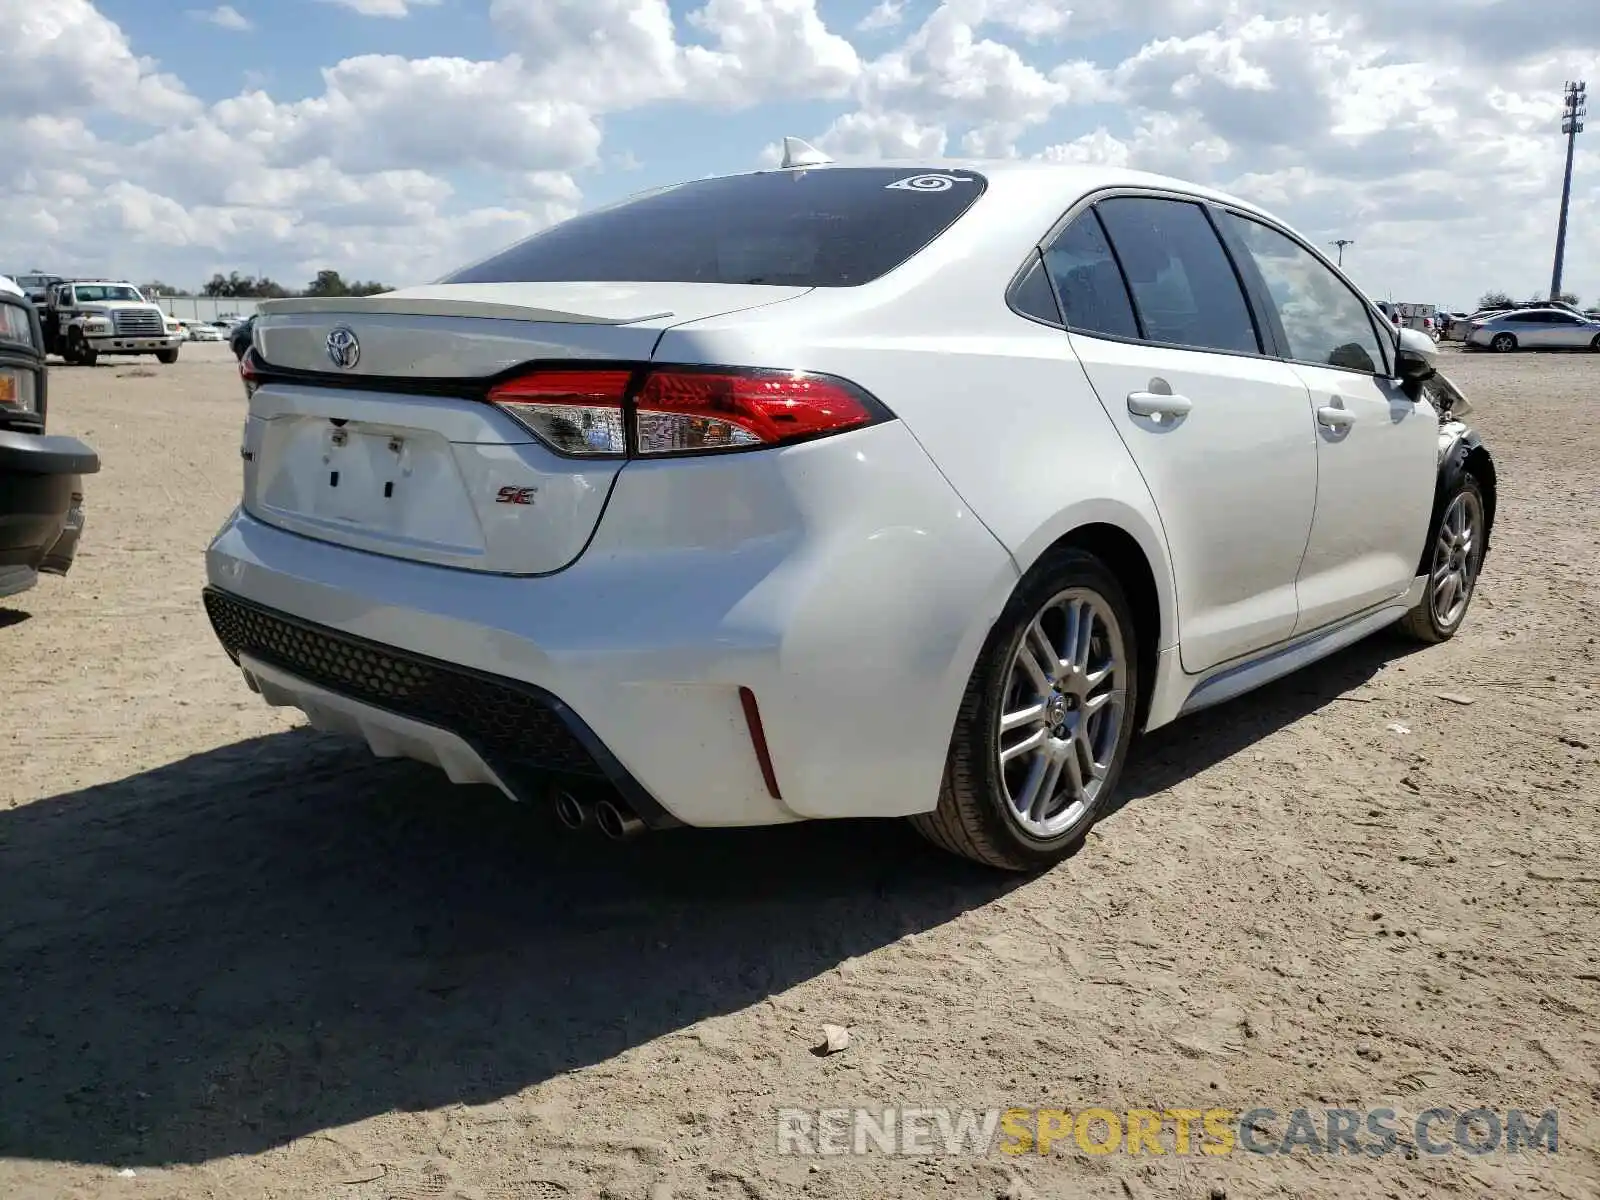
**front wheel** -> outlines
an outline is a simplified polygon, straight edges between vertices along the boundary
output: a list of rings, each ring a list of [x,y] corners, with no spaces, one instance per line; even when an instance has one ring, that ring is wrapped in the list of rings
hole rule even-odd
[[[1597,334],[1595,338],[1591,341],[1590,348],[1595,351],[1600,351],[1600,334]]]
[[[156,356],[159,362],[166,365],[170,365],[176,363],[179,357],[179,351],[175,349],[157,351]]]
[[[1496,334],[1491,343],[1491,350],[1500,353],[1506,353],[1516,350],[1517,346],[1516,338],[1512,335],[1507,333]]]
[[[1138,703],[1138,645],[1129,605],[1117,577],[1095,556],[1074,547],[1053,552],[1028,574],[992,631],[961,702],[936,810],[910,818],[918,831],[941,848],[984,864],[1015,872],[1048,868],[1075,852],[1115,791],[1132,735]]]
[[[1424,599],[1399,622],[1400,630],[1419,641],[1433,645],[1453,637],[1463,623],[1479,577],[1487,536],[1486,510],[1480,485],[1470,473],[1464,473],[1447,503],[1435,533]]]

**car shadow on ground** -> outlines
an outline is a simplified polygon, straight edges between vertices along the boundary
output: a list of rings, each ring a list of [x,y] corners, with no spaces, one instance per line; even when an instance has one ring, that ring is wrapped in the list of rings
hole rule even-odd
[[[1118,808],[1175,785],[1211,765],[1248,748],[1279,729],[1319,709],[1371,681],[1383,669],[1426,647],[1387,629],[1306,668],[1233,701],[1195,713],[1136,740],[1117,799]]]
[[[1021,882],[932,851],[901,822],[840,822],[748,831],[677,831],[620,844],[566,833],[546,814],[512,805],[486,789],[455,788],[427,767],[378,763],[351,745],[299,729],[218,749],[140,775],[0,812],[0,1156],[131,1165],[195,1162],[259,1150],[377,1114],[490,1101],[711,1016],[740,1009],[854,957],[982,906]],[[1129,793],[1140,797],[1205,768],[1366,679],[1395,649],[1374,643],[1147,741],[1131,769]]]

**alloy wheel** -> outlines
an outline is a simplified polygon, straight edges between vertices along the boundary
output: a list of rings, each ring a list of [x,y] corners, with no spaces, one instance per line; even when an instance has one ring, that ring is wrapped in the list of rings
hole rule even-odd
[[[1014,651],[1006,674],[997,739],[998,768],[1009,818],[1030,838],[1052,839],[1086,821],[1102,792],[1115,755],[1128,704],[1128,682],[1123,632],[1111,605],[1097,591],[1082,587],[1064,590],[1049,601],[1026,627]]]
[[[1479,497],[1471,490],[1463,490],[1454,497],[1441,520],[1430,575],[1430,602],[1436,623],[1443,629],[1451,629],[1460,621],[1470,600],[1481,564],[1483,519],[1483,508]]]

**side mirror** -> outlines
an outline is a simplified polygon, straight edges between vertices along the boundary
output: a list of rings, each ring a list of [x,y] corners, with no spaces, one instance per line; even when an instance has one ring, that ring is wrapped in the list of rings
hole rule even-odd
[[[1407,387],[1415,387],[1435,376],[1438,347],[1427,334],[1409,327],[1402,327],[1398,332],[1395,366],[1396,377]]]

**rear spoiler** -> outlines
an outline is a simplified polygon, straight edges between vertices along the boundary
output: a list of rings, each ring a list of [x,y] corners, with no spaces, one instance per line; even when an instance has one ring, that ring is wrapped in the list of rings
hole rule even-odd
[[[321,314],[467,317],[508,320],[599,325],[624,325],[672,316],[671,310],[619,317],[610,317],[531,306],[458,298],[435,298],[376,295],[364,297],[300,297],[268,300],[258,303],[257,314],[263,317],[304,314]]]

